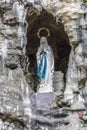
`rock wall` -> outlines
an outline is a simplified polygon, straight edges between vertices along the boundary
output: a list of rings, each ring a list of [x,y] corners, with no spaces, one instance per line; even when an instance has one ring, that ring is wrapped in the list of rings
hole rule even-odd
[[[53,0],[55,1],[50,0],[46,0],[42,1],[38,0],[33,1],[29,0],[0,0],[0,129],[2,130],[6,129],[7,130],[26,130],[24,129],[33,130],[49,130],[53,129],[58,130],[68,129],[69,130],[73,129],[78,130],[85,130],[81,122],[87,119],[84,119],[86,113],[85,110],[87,106],[87,92],[86,94],[87,86],[87,77],[86,79],[87,71],[86,73],[87,67],[87,54],[86,50],[87,30],[87,14],[86,1],[85,3],[81,0]],[[63,78],[63,74],[59,71],[57,77],[55,72],[55,89],[59,93],[55,92],[57,105],[54,104],[54,109],[47,113],[39,113],[39,116],[35,111],[36,107],[35,104],[32,105],[31,101],[33,102],[34,98],[30,98],[35,95],[29,84],[29,78],[30,74],[28,72],[27,68],[27,64],[28,60],[26,54],[26,49],[27,39],[26,37],[28,24],[26,20],[26,16],[28,12],[30,1],[40,14],[42,7],[54,15],[57,23],[62,22],[64,26],[66,32],[69,38],[72,49],[70,54],[67,73],[66,78],[66,83],[64,86]],[[26,80],[26,72],[28,77],[28,83]],[[34,12],[30,12],[32,16]],[[80,115],[83,118],[79,119]],[[83,111],[84,109],[84,113],[82,113]],[[80,113],[79,115],[78,110]],[[61,91],[62,88],[62,93]],[[62,99],[61,97],[62,94]]]
[[[1,120],[0,121],[0,129],[24,129],[25,125],[26,126],[24,122],[28,121],[29,123],[30,118],[28,115],[28,114],[31,115],[31,108],[29,96],[33,91],[29,92],[30,87],[28,83],[26,81],[23,73],[24,73],[25,68],[23,66],[25,63],[26,56],[25,56],[26,36],[26,23],[25,19],[26,15],[26,11],[23,4],[20,3],[16,1],[0,1],[0,67],[1,65],[0,70],[0,116]],[[26,119],[24,119],[26,114],[27,112],[27,115]]]

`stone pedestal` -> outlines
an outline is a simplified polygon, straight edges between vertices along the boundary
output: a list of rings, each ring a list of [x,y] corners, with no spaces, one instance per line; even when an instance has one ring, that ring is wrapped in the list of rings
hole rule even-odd
[[[47,92],[49,93],[37,93],[35,97],[36,105],[36,114],[38,117],[38,124],[37,122],[38,126],[37,124],[39,130],[40,129],[43,130],[41,129],[46,130],[53,130],[53,124],[50,124],[50,120],[52,120],[51,117],[52,119],[52,114],[50,114],[51,112],[49,111],[51,111],[53,107],[54,95],[52,92]],[[39,119],[40,117],[40,121]]]
[[[40,110],[51,110],[49,109],[53,108],[53,102],[54,96],[52,92],[48,92],[50,93],[37,93],[36,96],[36,101],[37,109]]]

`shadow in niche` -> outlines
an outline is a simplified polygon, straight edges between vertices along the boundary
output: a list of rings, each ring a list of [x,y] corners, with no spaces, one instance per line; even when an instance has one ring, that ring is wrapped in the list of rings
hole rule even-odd
[[[37,36],[37,32],[41,27],[45,27],[49,29],[50,31],[50,37],[48,39],[48,43],[52,48],[54,53],[55,61],[55,71],[62,71],[64,73],[64,77],[65,77],[68,65],[69,56],[71,49],[71,48],[69,44],[69,39],[67,35],[64,30],[64,27],[62,23],[56,23],[55,17],[44,9],[42,9],[42,13],[41,11],[40,15],[37,15],[37,10],[31,5],[30,5],[33,11],[35,11],[36,12],[32,13],[32,16],[27,15],[27,18],[26,18],[29,25],[28,27],[27,34],[27,44],[26,48],[27,54],[29,58],[30,63],[29,70],[30,74],[31,72],[32,78],[31,85],[36,92],[36,87],[39,81],[36,72],[37,74],[37,68],[36,57],[36,53],[38,48],[40,44],[40,43],[39,39],[40,40]],[[42,32],[41,36],[45,36],[47,34],[44,32]]]

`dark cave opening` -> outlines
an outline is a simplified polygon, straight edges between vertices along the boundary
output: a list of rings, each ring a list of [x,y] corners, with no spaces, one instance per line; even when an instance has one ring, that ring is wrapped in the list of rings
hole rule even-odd
[[[40,44],[40,40],[37,36],[38,29],[40,29],[42,27],[48,28],[50,32],[50,37],[48,37],[48,44],[52,47],[54,55],[55,61],[55,71],[62,71],[64,73],[64,77],[65,77],[68,65],[70,50],[71,52],[71,47],[69,43],[69,39],[67,34],[66,33],[64,29],[64,25],[60,22],[57,23],[55,17],[44,9],[43,8],[40,14],[41,15],[37,15],[37,11],[31,4],[31,7],[33,11],[32,15],[27,15],[27,20],[29,27],[28,25],[27,34],[27,44],[26,48],[27,54],[29,58],[30,64],[29,68],[29,72],[33,75],[33,78],[35,78],[37,70],[36,53],[38,48]],[[43,31],[42,36],[44,36],[47,34],[44,32]],[[37,77],[35,80],[37,81]]]

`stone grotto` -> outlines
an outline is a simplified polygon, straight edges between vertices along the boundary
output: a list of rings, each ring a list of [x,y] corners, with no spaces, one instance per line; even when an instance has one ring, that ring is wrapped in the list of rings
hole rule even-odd
[[[87,130],[87,0],[0,0],[0,130]],[[40,58],[39,68],[38,66],[37,54],[40,50],[41,60]],[[41,74],[42,71],[44,78],[38,76],[37,71],[37,67]],[[48,80],[45,79],[47,75]],[[43,71],[41,67],[42,63]],[[44,51],[48,51],[44,53]]]

